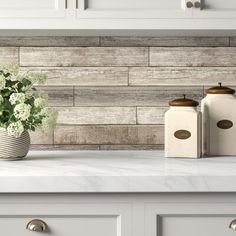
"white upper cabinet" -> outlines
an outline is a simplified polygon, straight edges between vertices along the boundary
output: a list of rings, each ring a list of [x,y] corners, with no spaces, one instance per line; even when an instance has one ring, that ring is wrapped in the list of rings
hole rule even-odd
[[[48,18],[63,17],[65,16],[66,0],[0,0],[0,19],[3,18]]]
[[[156,36],[167,35],[184,36],[197,35],[212,36],[211,31],[216,31],[214,35],[225,36],[225,30],[227,30],[227,36],[236,36],[236,0],[137,0],[0,0],[0,30],[14,30],[13,34],[19,35],[26,34],[15,30],[30,30],[35,29],[48,31],[45,33],[52,35],[54,30],[60,30],[59,35],[68,35],[65,30],[71,30],[71,35],[89,35],[96,35],[104,33],[103,35],[131,35]],[[32,31],[32,35],[38,34]],[[217,32],[222,31],[222,34]]]
[[[164,0],[77,0],[77,18],[95,18],[99,19],[106,18],[115,19],[149,19],[172,18],[188,18],[192,17],[192,10],[186,7],[186,0],[172,0],[168,1]]]
[[[200,8],[195,8],[193,14],[194,18],[214,18],[223,19],[236,18],[236,0],[200,0],[195,2],[197,3],[197,7],[199,7]]]

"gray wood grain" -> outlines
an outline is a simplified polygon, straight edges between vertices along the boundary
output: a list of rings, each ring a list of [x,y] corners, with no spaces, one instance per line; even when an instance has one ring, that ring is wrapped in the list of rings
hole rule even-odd
[[[100,145],[100,150],[162,150],[164,149],[164,145],[162,144],[157,144],[155,145]]]
[[[75,87],[75,105],[78,106],[165,106],[169,103],[167,102],[178,97],[182,97],[182,94],[185,94],[191,98],[198,100],[198,101],[202,99],[203,93],[203,87],[183,87],[173,86],[163,87],[112,87],[108,88],[102,87]]]
[[[236,66],[236,47],[179,47],[150,47],[150,65],[153,66],[219,66]]]
[[[47,93],[48,95],[48,100],[50,105],[55,106],[73,106],[73,87],[62,87],[56,86],[50,87],[38,86],[37,88],[36,86],[37,92],[43,91]]]
[[[137,124],[164,124],[164,116],[165,112],[170,108],[168,107],[138,107],[137,110]]]
[[[230,46],[232,47],[236,47],[236,37],[230,37]]]
[[[100,146],[98,145],[61,145],[45,144],[43,145],[32,145],[30,146],[30,150],[70,150],[100,150]]]
[[[148,64],[148,48],[142,47],[79,47],[20,47],[20,65],[23,66],[144,66]]]
[[[6,64],[13,63],[18,64],[18,48],[16,47],[0,47],[0,64]]]
[[[37,131],[39,132],[30,132],[31,144],[34,145],[44,145],[53,144],[53,131],[49,131],[44,133]]]
[[[99,145],[108,144],[123,144],[127,145],[146,144],[148,145],[153,144],[163,144],[164,140],[164,127],[156,125],[144,126],[133,125],[129,126],[111,126],[108,125],[104,126],[58,126],[54,133],[55,134],[54,139],[54,144],[101,144]]]
[[[66,36],[41,36],[29,37],[31,36],[26,37],[2,36],[0,38],[0,46],[48,46],[46,47],[52,46],[50,47],[60,46],[64,47],[68,46],[72,47],[73,46],[99,46],[99,37],[86,37]]]
[[[229,46],[229,38],[227,37],[124,37],[104,36],[106,37],[101,37],[101,46],[173,46],[177,47],[181,46],[185,47],[189,47],[197,46],[195,47],[204,46],[209,46],[207,47],[216,46]]]
[[[129,73],[129,84],[135,86],[152,86],[154,85],[159,86],[163,85],[164,86],[174,85],[179,86],[183,85],[186,86],[198,86],[205,85],[212,86],[216,84],[221,81],[226,85],[236,85],[236,67],[133,67],[135,68],[130,68]]]
[[[55,86],[59,85],[74,86],[123,86],[128,85],[128,67],[50,67],[22,67],[21,70],[29,70],[33,72],[41,72],[47,75],[47,80],[46,85]]]
[[[67,107],[61,107],[59,108],[58,109],[58,119],[57,123],[60,124],[136,124],[136,108],[134,107]]]

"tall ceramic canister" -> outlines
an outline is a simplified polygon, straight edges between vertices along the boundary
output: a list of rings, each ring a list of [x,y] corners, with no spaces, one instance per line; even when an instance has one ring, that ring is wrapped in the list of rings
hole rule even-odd
[[[201,112],[197,111],[198,102],[190,99],[187,99],[184,94],[184,97],[180,99],[176,99],[169,102],[170,108],[165,114],[165,156],[168,157],[199,158],[201,157]]]
[[[234,96],[235,90],[224,86],[219,82],[219,86],[213,87],[207,90],[207,94],[205,98],[201,101],[201,107],[203,115],[203,149],[203,153],[210,156],[217,155],[236,155],[236,100]]]

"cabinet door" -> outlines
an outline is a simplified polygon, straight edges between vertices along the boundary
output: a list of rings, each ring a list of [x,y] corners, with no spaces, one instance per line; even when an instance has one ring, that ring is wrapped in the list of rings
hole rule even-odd
[[[235,206],[228,204],[196,204],[192,203],[190,204],[184,203],[180,204],[176,203],[171,204],[149,204],[146,208],[146,214],[145,223],[146,235],[151,236],[217,236],[232,236],[236,234],[234,230],[229,227],[230,223],[235,220],[236,216]]]
[[[192,9],[186,8],[186,0],[172,0],[170,1],[162,0],[104,0],[77,0],[77,18],[103,18],[118,19],[116,18],[125,19],[147,19],[170,18],[188,18],[192,17]]]
[[[217,18],[219,19],[236,18],[236,1],[234,0],[223,0],[225,1],[219,0],[196,0],[199,1],[201,4],[201,8],[195,8],[193,12],[195,12],[193,14],[195,18]]]
[[[0,0],[0,18],[47,18],[60,17],[64,17],[65,15],[66,1],[68,0]]]

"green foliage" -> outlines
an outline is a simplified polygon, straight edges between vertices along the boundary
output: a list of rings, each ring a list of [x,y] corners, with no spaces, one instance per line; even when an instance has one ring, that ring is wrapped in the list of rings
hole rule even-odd
[[[57,113],[53,108],[49,108],[45,94],[38,92],[34,86],[45,82],[46,78],[43,74],[39,73],[23,72],[19,71],[18,65],[2,65],[0,68],[0,127],[6,128],[9,134],[18,137],[21,135],[24,130],[29,130],[34,131],[37,129],[43,129],[52,127],[55,125]]]

